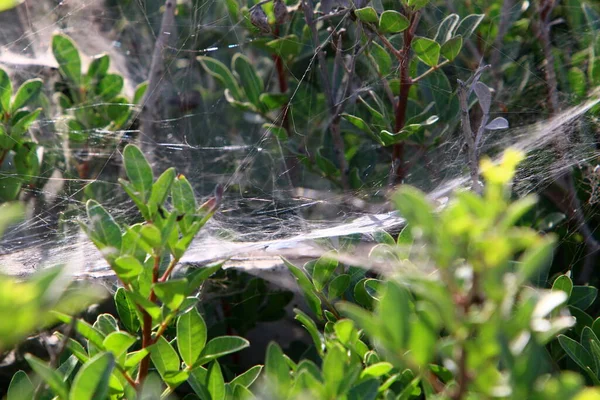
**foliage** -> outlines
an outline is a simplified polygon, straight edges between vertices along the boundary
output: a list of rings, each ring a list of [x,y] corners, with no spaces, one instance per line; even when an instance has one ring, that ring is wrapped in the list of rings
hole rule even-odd
[[[124,79],[121,75],[109,72],[110,66],[110,57],[106,54],[97,55],[90,63],[87,72],[83,74],[81,55],[74,42],[65,34],[55,34],[52,39],[52,52],[59,65],[59,70],[63,80],[57,84],[54,99],[61,109],[63,116],[61,124],[67,137],[73,176],[83,179],[95,178],[107,161],[106,156],[98,156],[98,154],[112,154],[122,139],[122,129],[129,127],[133,119],[132,101],[121,94],[124,86]],[[139,102],[143,96],[147,85],[142,83],[136,90],[133,103]],[[89,197],[98,198],[100,194],[93,191],[97,184],[86,187]],[[94,149],[103,149],[95,152]]]
[[[35,182],[35,177],[39,175],[40,163],[38,146],[29,134],[29,128],[37,120],[42,108],[31,110],[31,106],[36,103],[41,92],[43,83],[41,79],[33,79],[25,82],[13,92],[13,86],[8,74],[0,68],[0,171],[2,171],[0,197],[1,202],[14,200],[18,198],[23,185]]]
[[[300,267],[284,260],[306,302],[307,310],[295,309],[295,318],[306,329],[312,345],[298,361],[273,342],[266,351],[265,367],[255,366],[235,377],[226,358],[250,346],[242,336],[261,322],[281,319],[291,299],[290,292],[269,292],[263,280],[233,281],[219,298],[235,305],[224,312],[227,336],[215,336],[199,292],[222,264],[182,272],[175,269],[195,237],[218,208],[222,195],[219,187],[214,197],[199,206],[191,183],[171,167],[156,178],[142,151],[134,145],[122,146],[124,130],[134,130],[148,83],[139,84],[131,100],[123,95],[125,78],[112,70],[107,54],[93,57],[88,68],[76,44],[64,33],[53,35],[51,47],[61,78],[53,88],[52,106],[45,97],[42,79],[29,80],[13,91],[14,77],[0,69],[0,201],[14,201],[28,188],[42,192],[46,177],[66,159],[69,198],[86,199],[87,220],[80,225],[102,254],[120,282],[113,298],[118,317],[103,313],[91,324],[75,315],[99,297],[95,290],[66,282],[60,268],[43,271],[26,280],[0,276],[0,315],[5,323],[0,330],[0,350],[7,350],[25,337],[60,321],[74,329],[55,333],[62,351],[45,361],[30,354],[25,357],[33,373],[17,372],[8,390],[8,399],[168,398],[178,391],[190,399],[295,398],[341,399],[480,398],[599,398],[598,390],[583,387],[600,385],[600,336],[595,287],[572,282],[579,262],[563,262],[559,254],[579,247],[562,244],[552,266],[556,235],[537,232],[553,227],[564,237],[576,237],[567,225],[587,211],[570,205],[546,216],[547,204],[538,207],[534,196],[511,200],[511,182],[523,154],[507,150],[499,166],[486,159],[478,164],[483,132],[508,128],[508,120],[499,116],[488,123],[488,117],[537,103],[550,114],[558,111],[552,101],[560,88],[566,103],[579,104],[600,81],[600,18],[596,4],[568,0],[556,9],[555,2],[535,1],[504,9],[509,2],[436,2],[428,0],[379,1],[224,1],[205,5],[213,21],[231,19],[232,26],[216,27],[205,38],[181,43],[173,66],[190,63],[182,54],[197,54],[203,44],[225,43],[229,34],[249,51],[197,57],[198,89],[204,102],[227,100],[231,116],[220,125],[225,137],[238,121],[258,123],[275,153],[283,145],[291,186],[335,187],[355,190],[399,183],[424,169],[428,157],[455,142],[459,121],[462,125],[475,193],[462,191],[439,213],[421,192],[404,185],[391,199],[408,224],[396,237],[384,231],[373,234],[377,244],[361,268],[344,265],[341,255],[352,252],[356,237],[343,238],[342,247]],[[122,172],[121,187],[138,209],[142,223],[118,222],[108,211],[103,193]],[[56,128],[68,151],[53,158],[31,132],[40,115],[49,116],[54,104],[58,109]],[[188,30],[203,24],[181,23],[201,8],[198,0],[177,3],[178,26]],[[0,232],[21,211],[12,203],[0,209]],[[543,78],[548,93],[528,93],[531,71]],[[549,29],[558,34],[576,32],[567,48],[555,48]],[[493,88],[481,83],[480,59],[490,60]],[[124,156],[110,176],[93,182],[117,154]],[[149,1],[148,16],[160,15],[162,1]],[[124,0],[119,18],[139,5]],[[581,130],[597,129],[596,119],[581,122]],[[19,1],[0,1],[0,12],[18,5]],[[487,182],[479,197],[479,171]],[[469,123],[480,115],[478,130],[471,131]],[[464,71],[476,71],[470,79],[461,82]],[[481,47],[482,41],[496,37],[493,46]],[[545,289],[549,276],[554,278],[551,290]],[[562,196],[576,199],[577,191]]]
[[[130,144],[124,148],[123,157],[128,180],[121,180],[121,185],[138,207],[145,222],[121,227],[101,205],[92,199],[87,202],[88,223],[81,226],[100,251],[123,285],[115,292],[114,299],[121,323],[109,314],[100,314],[93,325],[55,310],[52,315],[64,323],[73,324],[86,343],[86,348],[74,339],[58,334],[81,366],[77,371],[64,365],[72,362],[71,357],[55,369],[30,354],[27,358],[30,366],[43,380],[54,395],[61,399],[103,398],[108,394],[113,398],[136,399],[136,392],[146,379],[151,362],[166,386],[161,397],[165,398],[186,380],[202,396],[207,393],[216,398],[215,390],[226,390],[224,386],[214,388],[214,382],[224,381],[217,359],[249,346],[248,340],[235,336],[221,336],[207,340],[207,328],[203,318],[196,309],[198,299],[194,294],[204,281],[220,268],[219,264],[189,273],[184,277],[172,277],[173,270],[198,232],[216,211],[221,193],[198,207],[192,187],[184,176],[178,175],[172,167],[155,180],[151,168],[139,148]],[[225,386],[231,391],[244,390],[253,379],[240,379]],[[166,340],[166,331],[175,325],[176,342]],[[167,208],[166,200],[172,198],[171,210]],[[141,341],[136,337],[140,331]]]
[[[498,166],[485,159],[481,166],[487,184],[482,198],[468,191],[457,193],[455,200],[438,215],[422,193],[412,187],[403,187],[393,197],[396,207],[407,218],[407,227],[397,242],[384,233],[380,235],[381,244],[370,254],[374,260],[387,266],[388,279],[368,285],[372,290],[366,303],[357,301],[356,292],[361,289],[360,282],[353,289],[355,302],[343,301],[326,308],[327,321],[324,332],[319,332],[314,321],[298,310],[297,317],[311,334],[320,360],[320,368],[306,359],[297,364],[287,361],[276,344],[269,347],[264,374],[271,386],[272,398],[416,398],[423,396],[427,398],[573,398],[581,389],[583,382],[577,375],[566,372],[554,373],[544,347],[560,333],[575,325],[575,318],[565,313],[567,301],[574,316],[577,304],[586,309],[594,300],[597,290],[587,286],[576,286],[577,295],[572,296],[573,285],[556,283],[553,290],[533,289],[527,285],[551,260],[555,240],[552,235],[542,236],[532,229],[517,226],[518,218],[535,205],[535,197],[526,197],[511,203],[508,198],[515,167],[523,155],[509,149]],[[316,296],[338,266],[319,260],[309,271],[312,280],[297,267],[287,263],[308,298]],[[591,354],[596,339],[591,327],[585,327],[584,341],[590,352],[566,336],[559,334],[558,340],[568,354],[596,380],[596,371]],[[312,309],[321,320],[323,312],[320,304]]]

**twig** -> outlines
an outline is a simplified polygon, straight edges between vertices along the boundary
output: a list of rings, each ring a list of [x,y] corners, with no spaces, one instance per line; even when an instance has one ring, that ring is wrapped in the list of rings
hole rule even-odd
[[[500,21],[498,27],[498,32],[494,41],[492,49],[492,53],[490,59],[490,63],[492,66],[492,73],[494,76],[495,80],[499,85],[502,81],[500,75],[500,65],[499,65],[502,52],[502,44],[505,36],[509,29],[510,25],[511,14],[510,11],[514,4],[514,0],[504,0],[503,3],[500,14]]]
[[[459,99],[459,103],[461,115],[461,123],[464,137],[467,143],[468,151],[468,157],[472,186],[472,190],[479,194],[482,192],[482,187],[479,181],[479,149],[482,137],[489,118],[489,109],[485,109],[480,102],[480,107],[483,113],[482,119],[476,132],[472,130],[469,111],[469,97],[483,72],[488,66],[484,66],[478,68],[470,79],[465,82],[458,80],[458,85],[457,94]]]
[[[341,173],[341,182],[343,189],[349,189],[347,165],[345,155],[344,144],[339,123],[335,123],[336,118],[340,118],[335,113],[335,102],[330,80],[326,64],[325,55],[323,51],[324,42],[322,45],[319,41],[317,28],[315,23],[313,6],[311,0],[303,0],[303,8],[306,24],[311,29],[313,43],[316,48],[315,50],[317,55],[323,90],[326,100],[329,112],[332,118],[332,122],[329,126],[333,141],[334,149]]]
[[[161,84],[165,74],[165,61],[166,54],[170,47],[168,43],[174,41],[177,35],[177,31],[175,19],[176,0],[166,0],[160,30],[155,43],[150,70],[148,77],[148,86],[142,102],[142,108],[140,116],[141,121],[142,131],[150,143],[155,143],[160,140],[156,122],[159,118],[159,104],[160,98],[159,93]],[[152,149],[147,149],[146,154],[148,155],[153,153]]]
[[[425,78],[431,74],[432,73],[438,70],[449,63],[450,63],[450,60],[444,60],[444,61],[426,71],[417,77],[412,79],[412,83],[414,84]]]

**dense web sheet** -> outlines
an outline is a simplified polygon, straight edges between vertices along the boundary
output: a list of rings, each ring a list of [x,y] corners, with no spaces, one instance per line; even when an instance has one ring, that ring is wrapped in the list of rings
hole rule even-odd
[[[217,183],[226,187],[226,194],[220,211],[194,243],[181,263],[199,265],[226,257],[232,257],[231,265],[252,268],[270,268],[280,264],[279,255],[302,259],[321,254],[325,238],[335,242],[337,237],[361,233],[366,240],[379,229],[399,229],[403,221],[385,201],[389,191],[386,181],[366,189],[343,194],[324,180],[305,178],[313,186],[291,187],[282,149],[275,137],[261,128],[262,121],[247,113],[234,124],[229,121],[232,110],[222,96],[212,96],[200,90],[207,76],[195,61],[197,55],[217,56],[232,52],[253,53],[252,38],[237,37],[237,26],[226,17],[211,20],[209,10],[214,9],[214,1],[194,2],[188,25],[175,27],[183,46],[170,42],[171,62],[162,75],[161,97],[164,107],[158,121],[160,140],[149,137],[135,125],[118,133],[120,142],[135,142],[156,150],[152,156],[156,173],[172,165],[187,176],[199,197],[208,197]],[[26,1],[15,10],[0,14],[0,64],[19,80],[35,77],[57,80],[57,69],[48,47],[52,33],[61,30],[74,39],[88,62],[91,57],[104,52],[111,56],[111,68],[126,77],[125,93],[131,97],[136,85],[147,78],[161,17],[160,2],[131,1],[127,9],[117,1],[87,0],[67,1]],[[599,102],[597,92],[576,106],[567,107],[552,118],[536,120],[544,102],[544,80],[535,67],[513,59],[509,48],[498,56],[523,69],[523,80],[495,88],[494,101],[498,106],[508,92],[539,92],[540,104],[527,104],[502,113],[511,123],[511,129],[487,134],[483,152],[495,156],[510,145],[525,150],[529,156],[519,172],[515,187],[519,195],[539,191],[561,171],[577,168],[595,174],[597,138],[588,111]],[[3,240],[0,261],[3,269],[13,274],[26,274],[44,265],[69,264],[77,275],[100,276],[108,274],[100,255],[78,230],[75,221],[85,206],[77,196],[64,196],[62,190],[69,183],[58,167],[43,188],[25,194],[30,203],[27,219],[12,229]],[[407,182],[427,192],[432,200],[443,206],[453,191],[469,186],[464,140],[459,132],[458,117],[443,135],[446,143],[421,160],[422,168],[406,178]],[[50,114],[39,123],[35,135],[47,147],[65,147],[65,140],[50,140],[57,135],[58,114]],[[117,219],[131,221],[137,218],[134,205],[124,201],[122,196],[112,194],[103,203]],[[93,180],[118,191],[116,180],[108,177],[111,170],[118,169],[118,149],[107,155],[105,169]],[[315,69],[316,57],[314,53],[307,58],[304,71],[292,71],[298,82],[306,82]],[[558,157],[550,145],[558,136],[568,136],[568,145]],[[381,84],[379,76],[352,89],[356,93],[365,93]],[[323,110],[314,110],[312,117],[317,122],[323,120]],[[431,92],[448,90],[423,82]],[[467,79],[471,72],[458,70],[459,79]],[[309,87],[293,95],[310,97]],[[485,38],[485,46],[494,46],[494,38]],[[198,89],[205,97],[198,98],[191,89]],[[36,200],[41,191],[44,196],[44,205]],[[267,61],[256,57],[258,68]],[[71,224],[59,224],[58,219],[71,220]],[[67,206],[72,213],[64,213]]]

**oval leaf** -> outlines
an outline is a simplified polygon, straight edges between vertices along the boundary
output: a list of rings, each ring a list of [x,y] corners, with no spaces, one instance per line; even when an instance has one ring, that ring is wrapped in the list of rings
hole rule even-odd
[[[127,175],[131,183],[140,196],[141,199],[144,203],[148,199],[151,193],[153,181],[153,174],[152,169],[141,150],[136,146],[128,143],[123,152],[124,165]]]
[[[193,307],[187,312],[179,317],[177,321],[177,344],[179,352],[186,365],[191,366],[196,362],[205,346],[207,338],[207,328],[204,320],[195,307]]]
[[[412,48],[415,53],[420,60],[430,67],[434,67],[438,65],[439,55],[440,55],[441,47],[438,43],[433,40],[426,38],[419,37],[413,40],[412,44]]]
[[[396,33],[401,32],[408,28],[410,24],[409,20],[402,14],[396,11],[392,10],[387,10],[382,13],[379,20],[379,27],[380,31],[387,33]]]
[[[34,79],[24,82],[18,89],[12,102],[11,108],[11,112],[14,113],[21,108],[27,106],[29,102],[35,101],[41,92],[43,84],[43,81],[40,79]]]
[[[73,42],[68,36],[61,34],[57,34],[53,37],[52,44],[52,52],[59,65],[59,70],[63,76],[77,86],[81,85],[81,61],[78,49]]]
[[[100,353],[84,364],[75,377],[70,393],[69,400],[82,400],[103,399],[107,397],[109,386],[109,380],[113,369],[115,365],[115,361],[114,356],[110,353]]]

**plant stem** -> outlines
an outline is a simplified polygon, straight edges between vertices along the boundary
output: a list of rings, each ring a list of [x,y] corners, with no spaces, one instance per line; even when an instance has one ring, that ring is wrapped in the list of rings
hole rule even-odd
[[[152,319],[146,310],[140,307],[143,316],[142,327],[142,349],[149,347],[153,344],[152,335]],[[141,361],[136,382],[141,383],[147,375],[149,369],[150,357],[151,356],[147,355]],[[155,284],[158,280],[158,275],[161,257],[154,255],[154,261],[152,283]],[[149,297],[149,300],[153,302],[156,301],[156,295],[152,287]]]
[[[324,44],[319,43],[318,32],[314,18],[314,12],[311,0],[303,0],[302,7],[304,11],[305,20],[311,31],[313,42],[318,60],[319,68],[323,89],[331,119],[329,127],[332,136],[335,154],[341,174],[340,178],[343,189],[349,189],[348,176],[348,170],[345,157],[344,142],[341,133],[341,129],[339,124],[340,118],[336,113],[337,109],[326,64],[325,55],[322,49]]]
[[[411,54],[411,45],[414,38],[417,25],[421,15],[418,11],[410,15],[410,27],[403,32],[404,43],[401,51],[400,66],[400,92],[398,97],[398,101],[395,112],[395,128],[394,132],[398,132],[404,127],[406,120],[406,113],[410,88],[413,83],[409,73]],[[403,165],[404,161],[404,143],[398,143],[393,146],[392,163],[392,169],[389,182],[393,185],[402,182],[405,176],[406,172]]]
[[[143,316],[142,327],[142,349],[149,347],[152,343],[151,333],[152,327],[152,319],[150,315],[144,310],[140,307]],[[137,385],[141,383],[145,380],[149,369],[150,358],[148,354],[141,361],[136,380]]]
[[[142,130],[147,138],[144,142],[150,144],[160,142],[158,125],[156,121],[160,121],[160,98],[159,93],[164,80],[166,66],[165,65],[166,54],[170,43],[175,41],[177,37],[177,26],[175,20],[175,13],[177,4],[177,0],[165,0],[164,12],[162,17],[160,30],[155,42],[150,69],[148,76],[148,86],[142,102],[142,109],[140,115]],[[154,148],[148,148],[145,152],[147,156],[155,152]]]
[[[414,84],[425,78],[437,70],[450,63],[450,61],[448,60],[444,60],[444,61],[437,65],[431,68],[422,74],[417,77],[412,79],[412,84]]]
[[[168,278],[172,272],[176,265],[179,261],[179,259],[173,258],[164,273],[158,280],[158,282],[165,282]]]

